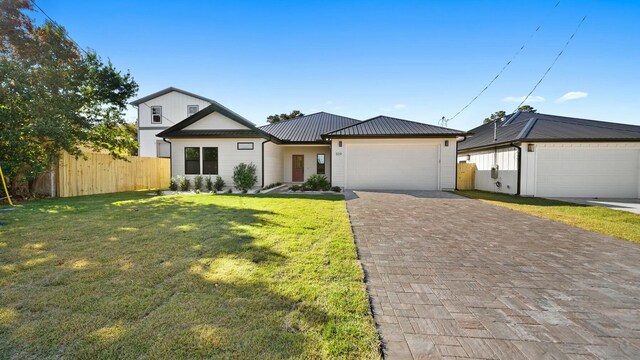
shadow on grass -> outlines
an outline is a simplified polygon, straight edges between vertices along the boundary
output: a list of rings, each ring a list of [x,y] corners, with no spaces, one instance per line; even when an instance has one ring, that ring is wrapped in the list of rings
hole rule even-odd
[[[459,190],[454,193],[468,198],[493,201],[511,204],[524,205],[539,206],[562,207],[575,207],[580,208],[589,207],[586,205],[578,204],[555,200],[533,197],[526,197],[504,194],[494,193],[475,190]]]
[[[272,221],[273,212],[249,207],[209,203],[196,196],[150,196],[133,192],[130,196],[118,194],[41,201],[26,204],[10,215],[10,226],[0,228],[0,278],[0,311],[15,313],[6,323],[0,321],[0,358],[65,356],[74,357],[114,356],[125,354],[129,359],[144,356],[155,358],[188,357],[292,358],[308,354],[309,329],[318,329],[328,322],[327,314],[300,296],[284,296],[273,286],[288,258],[256,235],[262,226],[279,226]],[[248,195],[257,198],[291,198],[290,196]],[[341,200],[340,196],[319,197],[323,200]],[[318,199],[310,195],[303,199]]]

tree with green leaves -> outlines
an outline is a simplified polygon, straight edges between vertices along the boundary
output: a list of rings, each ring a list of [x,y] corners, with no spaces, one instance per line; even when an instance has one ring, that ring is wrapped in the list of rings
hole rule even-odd
[[[271,124],[286,120],[292,119],[297,117],[304,116],[304,114],[298,110],[294,110],[287,114],[283,113],[281,114],[277,114],[271,115],[267,117],[267,122]]]
[[[129,73],[123,74],[109,62],[104,62],[95,52],[82,50],[68,37],[65,28],[48,20],[39,26],[26,13],[33,10],[29,0],[3,0],[0,5],[0,161],[11,185],[11,191],[14,195],[20,190],[26,197],[31,194],[38,176],[56,164],[60,153],[64,151],[81,157],[84,149],[106,150],[117,159],[129,154],[136,142],[124,119],[124,112],[129,98],[135,96],[138,87]]]
[[[483,123],[488,123],[497,120],[499,120],[507,116],[506,112],[504,110],[500,110],[495,112],[488,117],[484,119]],[[537,111],[538,110],[529,105],[523,105],[518,108],[518,111],[525,112],[536,113]]]

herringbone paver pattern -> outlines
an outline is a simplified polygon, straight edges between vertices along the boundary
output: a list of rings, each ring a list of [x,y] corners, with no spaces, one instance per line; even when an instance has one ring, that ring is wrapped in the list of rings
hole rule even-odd
[[[472,200],[437,192],[391,193],[357,192],[348,197],[347,204],[360,257],[365,271],[375,319],[383,341],[385,357],[394,359],[640,359],[640,249],[639,245]]]

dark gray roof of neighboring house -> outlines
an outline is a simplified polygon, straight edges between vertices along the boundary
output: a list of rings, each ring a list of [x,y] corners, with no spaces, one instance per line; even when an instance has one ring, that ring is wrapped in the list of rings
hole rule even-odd
[[[308,143],[323,142],[322,135],[331,131],[359,123],[359,120],[323,112],[319,112],[313,114],[302,116],[272,124],[261,126],[260,129],[276,137],[285,142],[292,143]]]
[[[590,141],[640,141],[640,126],[559,116],[538,113],[522,112],[516,112],[497,124],[497,140],[494,142],[494,122],[484,124],[469,131],[472,136],[458,143],[458,150],[466,150],[504,145],[514,142],[530,141],[535,142]]]
[[[168,128],[157,134],[156,136],[164,138],[182,137],[186,134],[192,134],[198,131],[202,133],[214,130],[184,130],[185,128],[212,113],[217,112],[241,124],[246,126],[253,136],[268,138],[272,138],[271,136],[255,126],[253,123],[241,116],[231,111],[224,107],[220,107],[217,103],[208,106],[191,116]],[[212,132],[208,137],[216,136]]]
[[[359,123],[327,133],[325,136],[330,138],[339,137],[429,137],[458,136],[465,135],[465,132],[453,129],[405,120],[386,116],[378,116]]]

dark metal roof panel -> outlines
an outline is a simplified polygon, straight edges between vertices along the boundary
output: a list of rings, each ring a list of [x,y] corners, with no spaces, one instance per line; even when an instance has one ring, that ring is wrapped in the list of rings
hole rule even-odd
[[[470,131],[475,135],[458,143],[459,150],[466,150],[517,141],[581,141],[619,141],[640,140],[640,126],[559,116],[544,114],[523,112],[517,115],[517,118],[507,125],[497,126],[498,140],[493,142],[493,122],[478,127]],[[523,131],[527,124],[531,124],[530,128]],[[536,122],[529,122],[533,118],[537,118]]]
[[[354,125],[325,134],[329,137],[368,136],[392,136],[396,135],[403,136],[408,136],[410,135],[423,136],[427,135],[432,136],[444,135],[449,136],[464,135],[465,132],[453,129],[436,126],[433,125],[384,116],[378,116]]]
[[[260,129],[286,142],[323,142],[321,135],[331,131],[349,126],[361,122],[358,120],[323,112],[312,114],[263,126]]]

